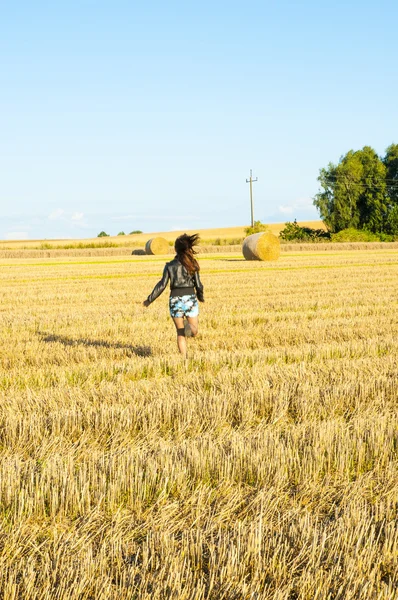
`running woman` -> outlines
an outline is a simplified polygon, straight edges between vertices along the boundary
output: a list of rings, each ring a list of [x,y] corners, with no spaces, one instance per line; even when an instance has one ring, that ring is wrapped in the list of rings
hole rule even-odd
[[[170,313],[176,328],[178,349],[185,359],[187,354],[186,336],[196,336],[198,332],[198,318],[199,310],[198,301],[204,302],[204,289],[199,276],[200,267],[195,257],[196,252],[194,248],[199,242],[199,234],[190,235],[184,234],[176,238],[175,245],[176,257],[165,265],[162,278],[156,285],[151,293],[143,303],[146,308],[163,292],[170,280],[170,292],[169,305]],[[184,316],[187,321],[184,325]]]

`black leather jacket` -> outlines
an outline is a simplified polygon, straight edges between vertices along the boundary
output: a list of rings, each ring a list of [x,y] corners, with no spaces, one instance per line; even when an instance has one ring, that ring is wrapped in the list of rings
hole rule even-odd
[[[188,294],[196,292],[197,297],[200,302],[204,302],[204,289],[199,276],[199,272],[190,275],[186,269],[176,257],[165,265],[162,278],[156,285],[147,299],[149,303],[152,303],[165,289],[169,281],[171,292],[176,289],[183,291],[180,295],[182,295],[185,288]]]

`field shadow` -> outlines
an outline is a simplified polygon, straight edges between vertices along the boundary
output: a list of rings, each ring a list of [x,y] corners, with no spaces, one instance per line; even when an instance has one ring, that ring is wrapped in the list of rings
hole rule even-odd
[[[42,332],[37,332],[41,339],[41,340],[47,343],[51,343],[55,342],[63,344],[65,346],[74,346],[83,345],[89,347],[102,347],[112,349],[119,349],[126,350],[137,356],[144,357],[152,356],[152,349],[148,346],[136,346],[128,344],[123,344],[119,342],[110,342],[103,340],[99,340],[84,338],[75,338]]]

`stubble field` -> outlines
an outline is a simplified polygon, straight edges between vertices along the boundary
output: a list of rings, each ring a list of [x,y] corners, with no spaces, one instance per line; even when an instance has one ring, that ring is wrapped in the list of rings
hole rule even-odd
[[[239,255],[205,255],[200,260],[206,303],[201,305],[200,337],[189,342],[189,358],[185,364],[176,353],[175,336],[167,308],[167,292],[146,310],[141,304],[161,275],[165,257],[116,257],[0,260],[0,597],[9,600],[84,600],[151,599],[390,600],[398,597],[398,459],[398,252],[394,250],[285,253],[273,264],[244,262]]]

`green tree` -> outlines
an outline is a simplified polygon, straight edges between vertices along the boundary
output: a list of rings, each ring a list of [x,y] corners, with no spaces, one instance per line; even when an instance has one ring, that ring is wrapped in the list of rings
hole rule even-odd
[[[101,231],[98,235],[97,237],[109,237],[109,233],[108,235],[105,231]]]
[[[315,197],[313,203],[318,208],[321,217],[331,232],[337,232],[349,228],[366,229],[375,233],[383,231],[383,227],[388,213],[388,198],[386,184],[386,166],[371,147],[366,146],[360,151],[350,151],[340,159],[338,165],[330,163],[327,168],[321,169],[318,179],[322,189]]]
[[[279,232],[279,237],[285,241],[302,241],[306,242],[311,241],[321,241],[324,239],[330,239],[330,232],[318,229],[314,229],[304,226],[300,226],[295,218],[294,222],[286,222],[284,229]]]
[[[393,204],[390,209],[386,220],[385,229],[386,233],[395,237],[398,237],[398,204]]]
[[[358,184],[360,180],[361,172],[361,166],[358,160],[353,156],[354,152],[350,152],[345,157],[341,159],[339,165],[329,163],[328,167],[320,170],[319,181],[323,190],[317,194],[314,200],[314,204],[318,209],[322,219],[332,232],[336,232],[349,227],[358,227],[359,223],[359,215],[358,206],[359,191]]]
[[[122,231],[117,234],[119,236],[124,236],[125,234],[126,233]]]
[[[388,194],[390,201],[392,205],[398,204],[398,144],[392,144],[386,149],[386,154],[383,160],[384,164],[386,167],[386,177]]]
[[[245,233],[247,236],[250,235],[257,233],[264,232],[268,230],[268,225],[264,224],[259,220],[255,221],[253,227],[249,227],[245,228]]]
[[[375,233],[379,233],[383,231],[385,222],[388,212],[389,203],[386,182],[386,168],[383,162],[372,148],[365,146],[362,151],[359,151],[359,155],[363,168],[361,185],[363,189],[359,200],[360,220],[360,228],[368,230]]]

